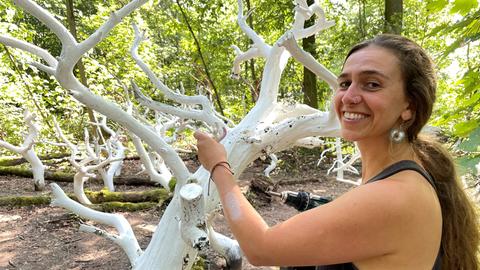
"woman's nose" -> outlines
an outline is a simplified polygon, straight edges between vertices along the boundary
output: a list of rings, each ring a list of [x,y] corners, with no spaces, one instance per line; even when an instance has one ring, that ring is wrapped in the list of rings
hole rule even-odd
[[[351,105],[358,104],[362,101],[362,98],[355,84],[352,83],[344,93],[344,94],[342,98],[342,103],[347,105]]]

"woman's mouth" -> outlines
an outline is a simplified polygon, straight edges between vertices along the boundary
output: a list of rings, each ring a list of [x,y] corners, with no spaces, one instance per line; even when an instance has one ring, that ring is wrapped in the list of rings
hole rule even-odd
[[[350,112],[343,112],[343,116],[345,120],[359,120],[364,119],[370,116],[365,114],[360,113]]]

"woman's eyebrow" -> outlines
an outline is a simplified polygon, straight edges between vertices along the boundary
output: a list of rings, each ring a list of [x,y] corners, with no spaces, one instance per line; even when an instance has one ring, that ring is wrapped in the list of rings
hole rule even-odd
[[[346,73],[341,73],[337,78],[337,80],[342,79],[348,77],[348,74]]]
[[[365,70],[360,72],[361,75],[377,75],[386,79],[390,79],[390,77],[383,73],[379,71],[375,70]]]
[[[391,78],[387,75],[377,70],[364,70],[360,72],[360,75],[377,75],[386,79],[390,79]],[[350,76],[349,73],[341,73],[337,78],[337,80],[346,78]]]

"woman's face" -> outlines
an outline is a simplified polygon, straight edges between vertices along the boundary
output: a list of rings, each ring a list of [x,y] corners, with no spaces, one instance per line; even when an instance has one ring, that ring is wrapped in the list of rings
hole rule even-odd
[[[389,133],[392,128],[411,118],[411,113],[407,99],[404,92],[404,84],[400,68],[399,61],[395,55],[387,49],[373,45],[369,45],[349,56],[338,79],[338,88],[335,95],[335,108],[342,127],[342,138],[351,141],[359,141],[370,138],[379,139],[388,139]]]

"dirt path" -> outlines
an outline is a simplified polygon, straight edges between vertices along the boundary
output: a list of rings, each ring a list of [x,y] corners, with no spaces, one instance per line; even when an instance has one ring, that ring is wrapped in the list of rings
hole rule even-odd
[[[102,226],[80,218],[61,208],[45,206],[44,207],[0,208],[0,269],[20,269],[24,270],[53,269],[130,269],[129,262],[122,249],[110,241],[92,234],[78,231],[79,224],[83,222],[100,227],[111,232],[112,228]],[[315,166],[316,158],[313,157],[302,161],[296,160],[290,169],[284,166],[271,178],[286,184],[279,185],[278,191],[289,190],[295,191],[303,190],[322,195],[337,196],[352,187],[335,181],[330,177],[325,177],[325,168]],[[142,249],[146,248],[151,239],[152,233],[161,216],[162,208],[158,208],[131,213],[119,211],[130,223]],[[280,222],[297,213],[295,209],[289,207],[274,199],[270,204],[260,203],[255,206],[259,212],[270,225]],[[23,195],[39,194],[33,192],[32,179],[13,177],[0,177],[0,196]],[[266,165],[258,161],[240,176],[241,186],[246,187],[251,180],[258,176]],[[206,252],[206,257],[209,269],[222,269],[224,262],[222,258],[215,256],[213,252]],[[223,234],[230,235],[228,228],[222,215],[218,214],[215,220],[215,229]],[[118,190],[135,190],[152,188],[146,187],[117,186]],[[265,267],[253,267],[244,260],[244,269],[277,269]],[[61,187],[66,191],[72,191],[72,184],[60,183]],[[100,190],[101,186],[88,183],[88,187],[92,190]],[[134,163],[125,165],[133,172],[138,169]],[[49,193],[48,189],[43,193]]]

